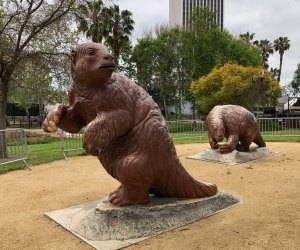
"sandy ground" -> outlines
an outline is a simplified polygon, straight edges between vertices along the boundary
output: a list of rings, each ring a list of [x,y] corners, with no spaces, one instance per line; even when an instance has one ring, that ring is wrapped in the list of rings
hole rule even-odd
[[[234,166],[230,166],[186,159],[186,156],[197,153],[210,146],[205,144],[177,145],[177,152],[184,165],[193,176],[200,180],[218,184],[219,188],[240,198],[243,203],[235,207],[218,214],[128,247],[128,249],[290,249],[300,249],[300,143],[269,143],[268,147],[280,153],[273,156],[243,164]],[[46,217],[43,213],[100,199],[118,186],[118,182],[108,175],[95,157],[85,156],[58,161],[48,164],[32,167],[32,171],[21,171],[11,172],[0,176],[0,249],[93,249],[88,245],[80,240]]]

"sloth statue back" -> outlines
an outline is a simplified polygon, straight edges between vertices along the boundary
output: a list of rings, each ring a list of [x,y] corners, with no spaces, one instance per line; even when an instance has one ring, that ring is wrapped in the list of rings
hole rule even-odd
[[[208,136],[210,145],[212,149],[219,149],[220,153],[229,153],[236,149],[236,150],[244,152],[248,151],[251,143],[253,142],[260,147],[265,147],[266,145],[259,131],[256,120],[254,116],[251,112],[244,108],[240,106],[234,105],[225,105],[221,106],[215,106],[210,112],[207,117],[206,123],[208,130]],[[227,138],[227,143],[223,144],[219,144],[225,138]]]

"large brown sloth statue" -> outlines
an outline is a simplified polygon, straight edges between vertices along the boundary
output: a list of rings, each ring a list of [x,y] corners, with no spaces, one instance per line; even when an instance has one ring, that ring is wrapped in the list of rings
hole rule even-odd
[[[82,128],[86,126],[83,139],[83,146],[88,153],[97,156],[103,166],[110,175],[121,182],[121,186],[109,194],[109,199],[112,204],[121,206],[145,204],[149,203],[149,193],[168,197],[191,198],[211,196],[217,193],[216,185],[199,182],[188,174],[181,164],[176,154],[175,148],[166,127],[165,121],[157,105],[149,95],[140,87],[122,75],[113,72],[115,64],[109,52],[105,46],[95,43],[88,42],[80,45],[72,52],[72,77],[74,82],[69,94],[69,106],[58,104],[48,113],[42,128],[47,132],[55,132],[57,127],[71,133],[77,132]]]
[[[207,117],[206,124],[207,124],[209,141],[212,149],[219,149],[220,153],[229,153],[236,149],[236,150],[244,152],[248,151],[251,143],[253,142],[260,147],[265,147],[266,145],[258,129],[257,123],[255,118],[253,114],[249,111],[241,106],[233,105],[225,105],[223,106],[215,106],[210,112]],[[223,144],[219,144],[219,142],[222,142],[224,138],[227,138],[227,143]]]

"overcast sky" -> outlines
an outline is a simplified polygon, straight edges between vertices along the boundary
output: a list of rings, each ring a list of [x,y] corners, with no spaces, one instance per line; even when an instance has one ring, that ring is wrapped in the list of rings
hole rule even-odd
[[[237,36],[248,31],[255,34],[255,40],[267,39],[272,42],[280,36],[285,36],[289,38],[292,47],[284,54],[281,80],[282,84],[289,83],[293,78],[294,73],[300,60],[300,0],[224,0],[225,9],[224,12],[224,27],[232,34]],[[144,32],[154,28],[157,25],[168,24],[169,18],[169,0],[150,0],[146,1],[140,0],[118,0],[114,2],[119,5],[121,9],[129,9],[133,14],[133,18],[135,22],[135,30],[132,39],[134,43],[137,38],[141,38]],[[270,58],[270,67],[279,68],[279,56],[277,52]]]

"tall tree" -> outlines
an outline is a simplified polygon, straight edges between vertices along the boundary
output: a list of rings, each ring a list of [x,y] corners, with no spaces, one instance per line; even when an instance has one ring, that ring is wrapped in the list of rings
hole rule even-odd
[[[141,39],[139,39],[137,44],[133,49],[132,59],[135,64],[136,64],[137,72],[137,84],[141,86],[150,94],[152,94],[150,92],[152,88],[151,83],[152,85],[153,65],[152,66],[154,55],[152,51],[153,44],[154,40],[153,37],[149,36],[146,36]]]
[[[209,112],[215,105],[234,104],[243,106],[251,110],[258,106],[268,104],[275,105],[279,96],[281,95],[281,89],[278,81],[271,78],[268,71],[261,67],[244,67],[232,62],[230,62],[219,68],[216,68],[209,74],[200,78],[199,80],[192,83],[191,88],[197,99],[204,111]]]
[[[121,72],[130,79],[134,81],[138,80],[137,79],[137,75],[136,66],[133,59],[133,44],[132,46],[131,42],[128,42],[123,48],[120,55],[120,59],[121,63],[118,66],[118,71]]]
[[[262,66],[268,69],[269,65],[268,63],[269,57],[270,55],[274,53],[274,49],[273,44],[268,40],[266,39],[258,41],[259,40],[257,40],[252,43],[257,46],[261,51],[262,61]]]
[[[190,30],[198,34],[199,34],[204,31],[206,31],[212,28],[216,28],[217,26],[216,21],[215,23],[216,17],[216,13],[212,11],[208,10],[210,9],[206,7],[197,7],[199,8],[194,8],[191,16],[189,22],[189,30]]]
[[[172,105],[178,108],[178,104],[181,102],[182,92],[180,84],[181,83],[177,84],[178,80],[177,75],[175,70],[178,60],[176,57],[176,51],[174,47],[179,42],[176,39],[177,34],[176,30],[169,30],[164,27],[161,27],[157,38],[154,43],[154,76],[153,74],[155,84],[160,92],[160,96],[163,102],[165,113],[166,119],[168,119],[168,107]]]
[[[107,24],[109,20],[108,13],[108,8],[104,4],[102,0],[92,0],[88,1],[84,1],[78,5],[74,12],[76,19],[78,23],[78,30],[84,34],[85,34],[87,38],[91,38],[93,42],[102,43],[103,39],[108,33],[108,29]]]
[[[175,68],[176,59],[173,52],[171,34],[168,32],[163,32],[155,39],[149,36],[148,36],[138,41],[140,42],[135,46],[133,59],[137,66],[137,74],[138,84],[147,90],[158,103],[162,105],[167,119],[168,116],[168,106],[173,105],[178,97],[176,94],[177,87],[174,78],[174,73],[173,69]]]
[[[2,1],[0,8],[2,8],[0,26],[0,37],[1,41],[0,46],[0,130],[5,128],[5,114],[9,88],[13,74],[21,62],[29,58],[33,58],[36,54],[44,52],[35,44],[35,41],[39,39],[43,32],[49,28],[53,24],[68,14],[74,4],[75,0],[32,0],[22,1],[13,0],[9,1]],[[51,54],[56,50],[55,46],[54,48],[49,49],[47,53]],[[58,46],[56,42],[56,48]]]
[[[39,109],[40,119],[43,119],[44,105],[55,101],[60,102],[62,101],[61,95],[66,93],[72,82],[70,72],[70,60],[69,55],[70,47],[74,44],[77,37],[77,33],[70,30],[69,32],[63,32],[68,28],[72,21],[66,16],[59,21],[54,23],[37,38],[34,40],[34,46],[39,48],[40,52],[31,54],[31,56],[21,61],[12,76],[9,94],[9,102],[19,103],[17,105],[23,108],[27,108],[34,104],[39,104]]]
[[[132,14],[129,10],[124,10],[120,11],[120,9],[118,5],[115,4],[107,10],[109,18],[107,23],[107,27],[108,31],[106,38],[105,36],[106,43],[112,51],[113,57],[117,68],[119,63],[119,59],[122,49],[126,47],[130,39],[131,34],[134,29],[134,22],[132,18]]]
[[[291,87],[292,87],[294,91],[294,95],[295,94],[300,92],[300,62],[297,66],[297,68],[295,72],[294,71],[294,76],[292,81],[291,83]]]
[[[158,74],[156,70],[168,69],[164,73],[169,75],[174,84],[166,84],[162,86],[170,88],[170,92],[175,93],[175,98],[166,98],[168,104],[177,105],[179,113],[181,109],[181,100],[190,102],[195,104],[195,98],[190,92],[190,86],[191,82],[196,80],[200,77],[208,74],[215,67],[219,67],[230,60],[234,60],[245,66],[259,66],[261,59],[259,49],[241,40],[234,37],[226,31],[222,31],[214,25],[214,14],[211,15],[207,9],[198,9],[192,17],[190,28],[186,31],[178,27],[170,29],[162,28],[157,29],[157,37],[155,38],[149,36],[143,39],[139,40],[134,49],[134,60],[136,60],[138,80],[139,84],[150,89],[148,86],[158,86],[153,84],[154,77]],[[161,64],[167,63],[169,58],[173,58],[170,61],[172,68],[166,67],[158,68],[154,63],[158,57],[157,50],[153,49],[156,40],[160,40],[161,47],[160,56]],[[196,106],[194,104],[192,110],[194,119],[196,116]],[[175,85],[176,90],[172,89]]]
[[[67,78],[69,78],[65,71],[70,71],[68,67],[62,69],[64,72],[54,72],[54,64],[47,60],[48,58],[43,55],[38,55],[33,59],[23,60],[15,71],[11,81],[8,102],[16,103],[19,107],[27,109],[31,107],[33,103],[39,105],[39,121],[41,126],[42,121],[44,118],[44,107],[46,104],[65,101],[66,99],[62,100],[61,94],[67,97],[66,91],[71,83],[69,80],[66,86],[62,80],[61,82],[60,77]],[[67,67],[69,64],[67,60],[55,59],[56,64],[64,63]],[[64,74],[61,77],[60,73]]]
[[[286,37],[279,37],[278,39],[274,40],[274,47],[275,51],[278,51],[280,56],[279,72],[278,76],[278,80],[280,83],[281,74],[282,70],[282,66],[283,56],[286,50],[288,50],[290,47],[290,40]]]

